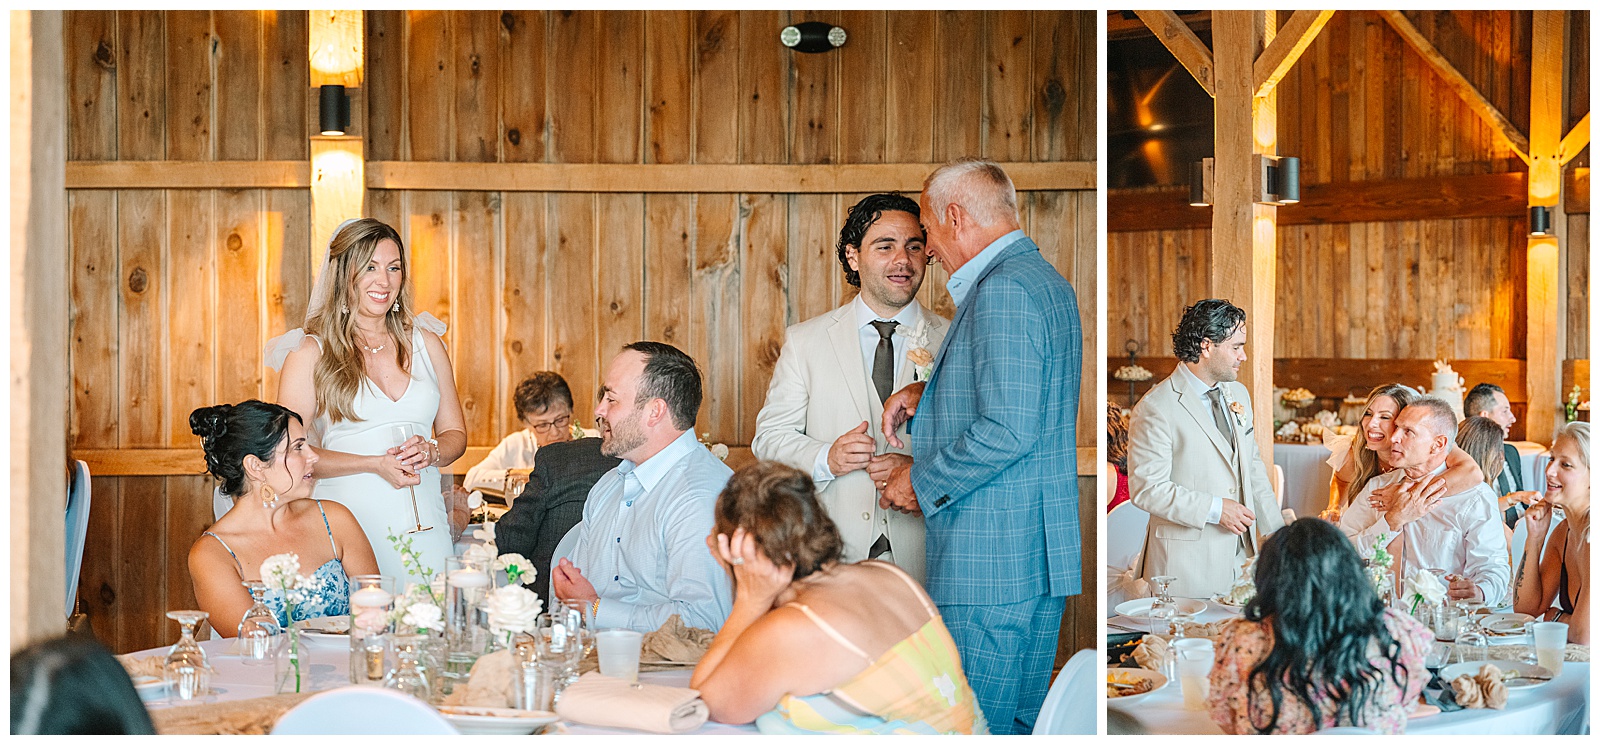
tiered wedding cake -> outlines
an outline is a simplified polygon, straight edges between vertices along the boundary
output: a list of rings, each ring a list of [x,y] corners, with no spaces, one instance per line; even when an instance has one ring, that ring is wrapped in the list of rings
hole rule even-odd
[[[1427,395],[1441,399],[1448,403],[1455,413],[1458,420],[1463,418],[1464,403],[1463,378],[1455,372],[1445,360],[1439,360],[1434,363],[1436,370],[1432,376],[1431,387]]]

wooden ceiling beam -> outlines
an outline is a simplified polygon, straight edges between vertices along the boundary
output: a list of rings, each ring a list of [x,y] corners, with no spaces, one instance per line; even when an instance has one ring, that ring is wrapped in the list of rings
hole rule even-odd
[[[1379,10],[1379,14],[1441,77],[1490,127],[1508,143],[1518,157],[1526,163],[1530,160],[1528,138],[1443,56],[1438,50],[1410,21],[1402,12],[1395,10]]]
[[[1560,165],[1565,166],[1576,156],[1582,152],[1590,143],[1590,115],[1586,112],[1580,121],[1562,138],[1559,149],[1560,153]]]
[[[1256,98],[1269,95],[1282,79],[1287,74],[1334,14],[1333,10],[1300,10],[1295,12],[1256,61],[1253,69]]]
[[[1157,38],[1191,74],[1208,95],[1215,97],[1214,64],[1212,52],[1176,13],[1169,11],[1134,11],[1139,18],[1150,28]]]

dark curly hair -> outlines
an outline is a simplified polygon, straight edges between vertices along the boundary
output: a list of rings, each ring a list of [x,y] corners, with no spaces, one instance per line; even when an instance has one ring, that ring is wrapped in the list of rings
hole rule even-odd
[[[1225,300],[1217,299],[1205,299],[1188,307],[1172,337],[1174,353],[1179,360],[1192,363],[1198,363],[1203,340],[1209,340],[1214,344],[1221,344],[1245,324],[1245,311]]]
[[[1264,735],[1275,732],[1285,695],[1296,697],[1320,720],[1335,712],[1339,722],[1362,727],[1362,712],[1368,699],[1381,690],[1382,677],[1388,676],[1404,691],[1409,672],[1400,664],[1401,646],[1385,626],[1384,605],[1371,586],[1357,551],[1337,526],[1317,518],[1302,518],[1273,533],[1263,545],[1255,566],[1256,595],[1243,610],[1245,620],[1269,623],[1275,640],[1269,653],[1249,674],[1248,695],[1252,704],[1263,688],[1272,701],[1266,723],[1251,715],[1251,725]],[[1369,659],[1369,649],[1375,642],[1377,654]],[[1372,663],[1380,659],[1386,662],[1380,667]]]
[[[197,408],[189,417],[191,432],[201,437],[208,471],[222,482],[221,491],[232,498],[243,495],[245,476],[242,462],[246,455],[254,455],[266,464],[272,464],[277,446],[286,437],[289,419],[304,423],[299,414],[280,405],[253,399],[234,405],[226,404]]]
[[[1129,442],[1130,411],[1113,402],[1107,401],[1107,460],[1123,472],[1127,473],[1127,454]]]
[[[519,420],[531,413],[543,412],[558,402],[564,402],[569,410],[575,406],[570,388],[562,376],[552,371],[538,371],[527,377],[518,384],[513,396],[516,415]]]
[[[846,221],[840,232],[836,247],[837,258],[844,270],[846,280],[851,286],[860,287],[859,272],[850,268],[846,253],[847,246],[860,246],[868,229],[879,220],[883,212],[890,211],[905,212],[920,220],[920,209],[917,202],[897,192],[882,194],[871,194],[848,209]]]
[[[715,508],[715,532],[731,536],[741,526],[773,562],[780,565],[792,563],[796,581],[842,559],[843,541],[835,524],[817,500],[812,479],[799,470],[776,462],[763,461],[745,467],[735,473],[719,496]]]

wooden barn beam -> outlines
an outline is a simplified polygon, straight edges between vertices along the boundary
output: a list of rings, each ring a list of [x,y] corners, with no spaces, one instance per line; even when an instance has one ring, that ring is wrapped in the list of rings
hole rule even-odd
[[[1563,167],[1590,145],[1590,113],[1586,112],[1579,122],[1562,138],[1560,145],[1560,165]]]
[[[1173,11],[1134,11],[1162,43],[1192,75],[1200,86],[1211,96],[1216,97],[1215,87],[1213,54],[1190,28]]]
[[[1276,206],[1255,202],[1260,179],[1257,155],[1275,155],[1277,146],[1276,93],[1256,97],[1254,79],[1255,62],[1272,40],[1275,25],[1272,11],[1213,11],[1213,38],[1216,51],[1215,142],[1215,183],[1212,213],[1210,296],[1226,299],[1244,309],[1247,315],[1247,359],[1240,376],[1253,401],[1256,436],[1264,459],[1272,458],[1272,397],[1275,309]]]
[[[1521,160],[1529,162],[1529,139],[1444,57],[1432,43],[1399,10],[1379,10],[1379,14],[1441,77],[1476,114],[1490,125],[1491,129],[1505,140]]]
[[[1276,37],[1254,64],[1255,95],[1259,97],[1269,94],[1292,68],[1304,52],[1316,38],[1336,11],[1330,10],[1300,10],[1295,12],[1279,31]]]
[[[1529,237],[1527,256],[1527,315],[1528,407],[1526,419],[1527,437],[1547,444],[1555,426],[1561,419],[1561,369],[1566,347],[1564,257],[1567,248],[1567,219],[1561,203],[1561,130],[1565,117],[1565,93],[1566,11],[1535,11],[1533,15],[1530,104],[1528,205],[1549,208],[1552,235],[1543,237]]]

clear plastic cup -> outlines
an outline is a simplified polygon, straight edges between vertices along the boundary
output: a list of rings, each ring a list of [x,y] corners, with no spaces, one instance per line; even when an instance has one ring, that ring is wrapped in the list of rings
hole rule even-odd
[[[603,675],[637,683],[642,640],[642,633],[628,629],[614,628],[601,630],[595,633],[598,656],[599,672]]]
[[[1539,622],[1532,624],[1534,650],[1539,666],[1544,667],[1556,676],[1561,675],[1568,632],[1568,625],[1560,622]]]
[[[1213,666],[1215,653],[1213,643],[1210,639],[1186,638],[1173,642],[1173,648],[1177,661],[1177,666],[1185,709],[1189,710],[1202,711],[1206,709],[1209,690],[1209,674]]]

